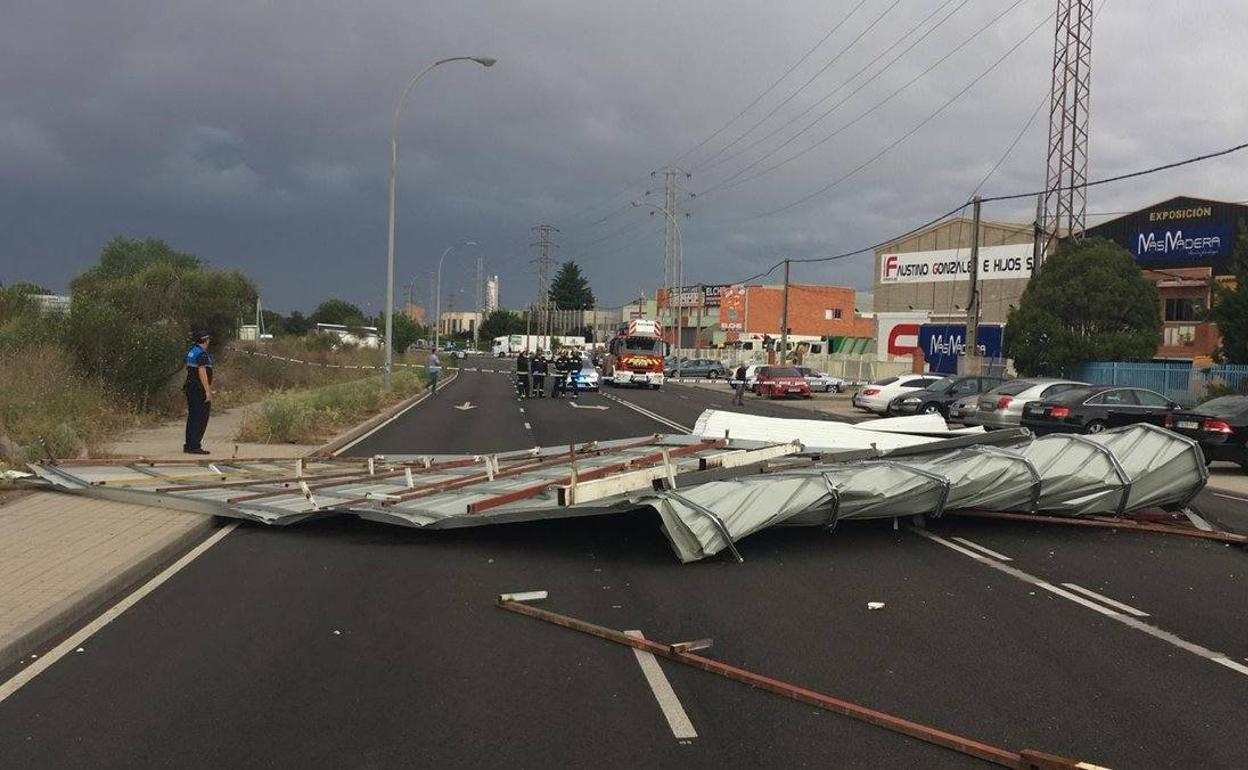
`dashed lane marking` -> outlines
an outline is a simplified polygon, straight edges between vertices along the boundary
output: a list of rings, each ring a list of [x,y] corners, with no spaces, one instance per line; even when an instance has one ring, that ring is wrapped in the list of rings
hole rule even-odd
[[[1006,562],[1013,561],[1011,558],[967,539],[959,537],[951,537],[951,539],[998,560]]]
[[[665,674],[653,654],[643,650],[631,648],[668,724],[677,740],[689,740],[697,737],[697,733]],[[626,630],[623,634],[638,639],[645,638],[640,630]]]
[[[526,430],[531,430],[531,426],[529,422],[524,422],[524,426]]]
[[[1180,637],[1118,610],[1099,604],[1024,571],[987,557],[951,541],[921,529],[911,527],[912,532],[1031,585],[1080,605],[1187,652],[1223,666],[1248,677],[1248,667],[1235,661],[1226,655]]]
[[[78,649],[89,638],[114,620],[176,574],[191,562],[229,534],[238,526],[238,522],[233,522],[218,530],[167,568],[41,657],[0,686],[0,702],[2,702],[71,651]]]
[[[1063,587],[1081,594],[1109,606],[1127,613],[1136,617],[1149,617],[1148,613],[1121,602],[1110,598],[1099,593],[1072,583],[1061,583]]]

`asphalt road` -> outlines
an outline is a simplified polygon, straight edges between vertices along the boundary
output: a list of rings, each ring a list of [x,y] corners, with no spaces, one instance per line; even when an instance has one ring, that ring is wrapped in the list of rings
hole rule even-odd
[[[942,519],[923,532],[877,520],[825,531],[770,529],[742,541],[743,565],[722,558],[685,566],[675,561],[652,513],[467,530],[419,532],[348,519],[278,530],[245,524],[0,705],[0,765],[8,767],[510,766],[709,767],[972,767],[982,763],[670,662],[660,664],[697,737],[677,738],[631,650],[500,610],[492,602],[501,591],[547,589],[549,609],[664,641],[713,637],[712,657],[1006,748],[1047,750],[1114,767],[1242,767],[1248,742],[1241,727],[1248,710],[1248,670],[1211,660],[1202,650],[1248,666],[1248,553],[1222,545],[1147,534],[971,519]],[[622,390],[568,400],[517,400],[507,375],[469,371],[356,448],[368,452],[483,451],[638,435],[674,429],[617,399],[688,427],[706,404],[724,406],[729,394],[672,385],[658,392]],[[1243,517],[1248,504],[1204,494],[1200,504],[1213,516]],[[747,402],[746,411],[813,416],[778,404]],[[1147,617],[1119,611],[1081,591],[1094,591]]]

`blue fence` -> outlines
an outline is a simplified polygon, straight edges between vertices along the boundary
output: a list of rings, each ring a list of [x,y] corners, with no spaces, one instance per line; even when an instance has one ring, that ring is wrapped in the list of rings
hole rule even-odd
[[[1160,392],[1185,405],[1193,405],[1204,399],[1211,384],[1244,392],[1248,386],[1248,365],[1227,365],[1196,369],[1186,362],[1130,363],[1108,362],[1091,362],[1080,367],[1070,374],[1072,378],[1095,384],[1121,385],[1146,388]]]

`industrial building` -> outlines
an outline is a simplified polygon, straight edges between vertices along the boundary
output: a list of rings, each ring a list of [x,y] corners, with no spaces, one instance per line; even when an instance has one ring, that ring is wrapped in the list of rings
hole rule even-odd
[[[1118,243],[1135,257],[1145,276],[1159,287],[1159,313],[1164,325],[1155,358],[1207,365],[1220,343],[1216,325],[1203,319],[1218,284],[1233,283],[1231,257],[1237,237],[1248,218],[1248,205],[1180,196],[1125,214],[1085,230],[1085,237],[1101,237]],[[920,334],[936,326],[953,333],[965,323],[970,290],[972,220],[961,218],[942,222],[875,250],[874,308],[878,360],[903,360],[921,347]],[[991,329],[1007,322],[1010,308],[1018,303],[1034,268],[1036,235],[1034,225],[982,221],[980,227],[980,323]]]

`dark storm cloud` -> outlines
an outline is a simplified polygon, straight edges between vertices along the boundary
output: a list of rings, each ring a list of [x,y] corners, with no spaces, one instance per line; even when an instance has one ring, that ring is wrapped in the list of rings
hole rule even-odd
[[[332,294],[380,309],[384,262],[389,120],[395,97],[414,71],[439,56],[482,53],[499,57],[498,67],[450,64],[420,84],[402,118],[398,211],[398,284],[428,296],[428,274],[445,245],[473,238],[481,245],[447,261],[445,295],[463,307],[477,251],[503,279],[504,302],[521,305],[533,294],[529,227],[546,218],[562,228],[560,257],[580,260],[603,301],[617,303],[660,282],[658,222],[626,204],[654,183],[648,173],[692,147],[739,111],[857,2],[439,2],[18,2],[8,5],[0,29],[0,280],[32,279],[61,288],[114,234],[161,237],[218,265],[243,267],[257,279],[270,306],[306,309]],[[1000,156],[1047,90],[1052,35],[1049,23],[955,104],[879,161],[800,207],[758,218],[848,173],[936,109],[1046,17],[1053,2],[1028,0],[922,80],[818,149],[755,181],[696,198],[684,227],[687,278],[707,283],[742,278],[782,255],[824,255],[871,243],[941,213],[963,200]],[[1114,0],[1096,23],[1092,171],[1102,176],[1242,141],[1247,80],[1236,32],[1248,25],[1248,11],[1234,2],[1158,6]],[[973,0],[881,77],[762,168],[845,124],[946,53],[1006,5]],[[789,134],[785,133],[732,161],[709,167],[701,162],[804,81],[890,5],[869,2],[747,117],[684,161],[695,170],[688,189],[704,192]],[[1116,211],[1181,193],[1243,199],[1245,162],[1239,158],[1094,192],[1091,210]],[[902,0],[839,61],[732,152],[827,94],[942,2]],[[1042,186],[1045,110],[985,188],[990,194]],[[796,278],[869,286],[868,257],[799,270]],[[991,218],[1028,220],[1030,203],[987,210]]]

